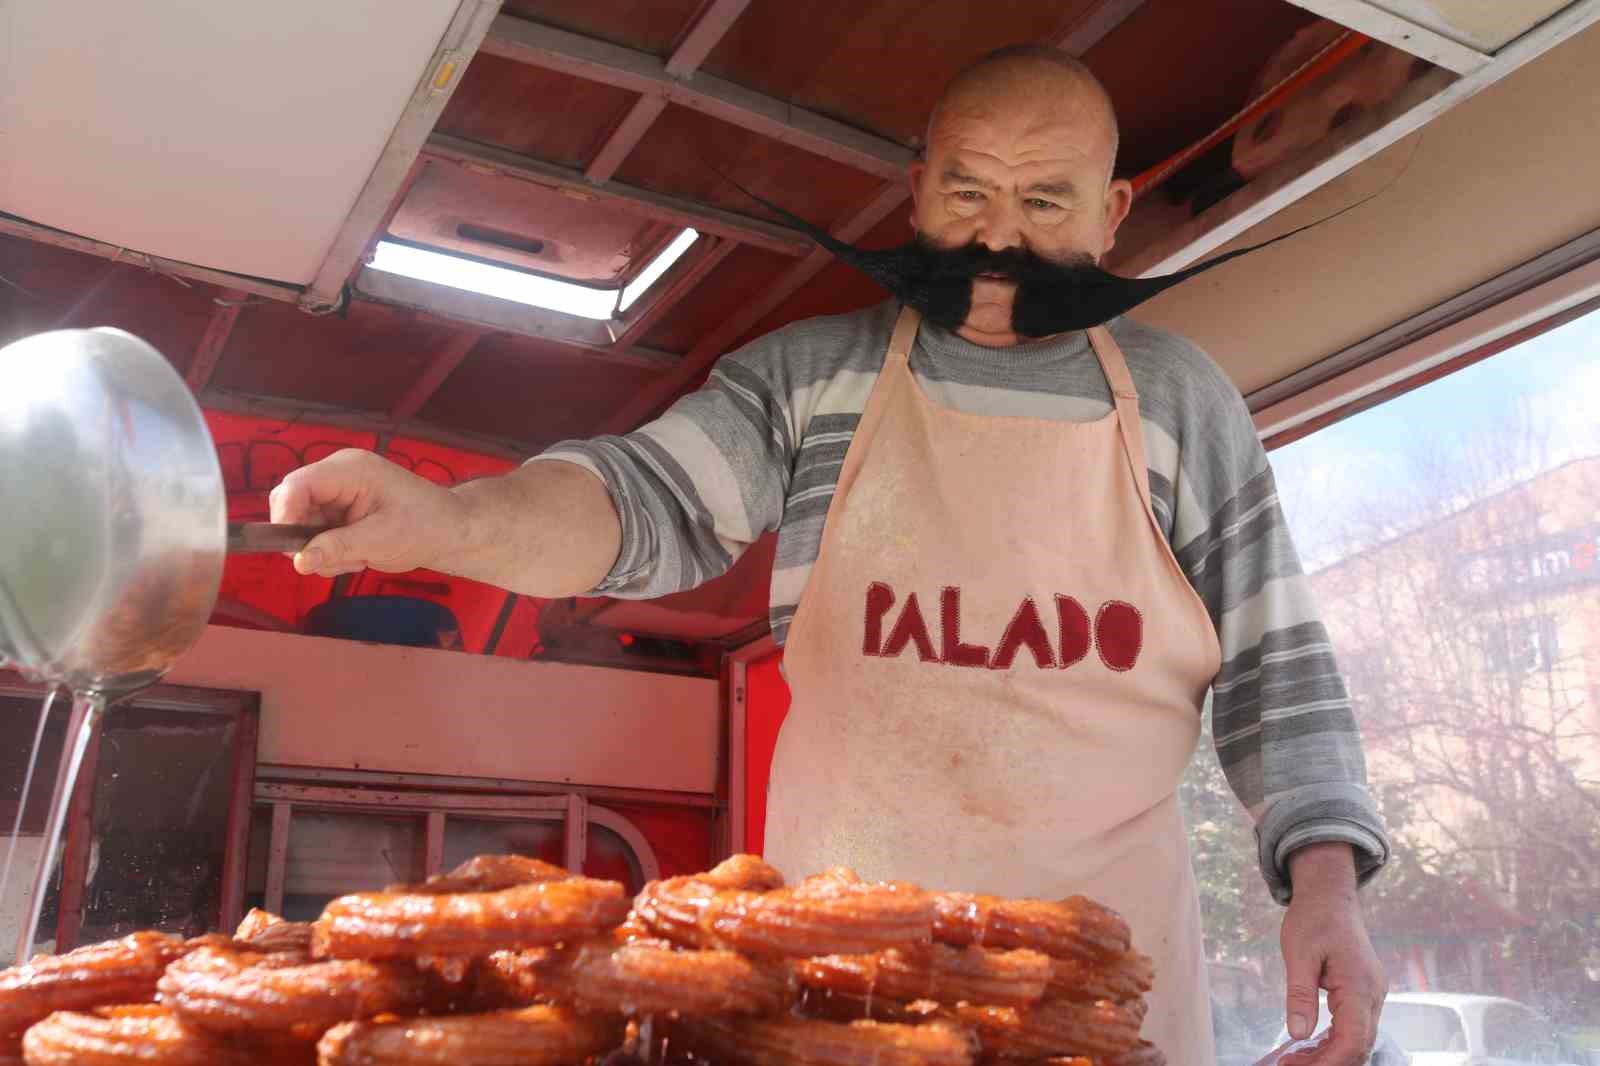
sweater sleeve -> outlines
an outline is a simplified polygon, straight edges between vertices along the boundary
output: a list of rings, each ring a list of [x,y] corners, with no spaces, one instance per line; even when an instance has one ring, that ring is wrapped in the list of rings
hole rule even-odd
[[[1261,870],[1274,897],[1285,904],[1292,896],[1287,863],[1294,850],[1318,842],[1344,842],[1353,846],[1360,880],[1368,881],[1389,858],[1390,843],[1368,787],[1360,735],[1342,675],[1280,505],[1274,475],[1241,395],[1213,366],[1182,422],[1173,544],[1179,562],[1212,617],[1221,648],[1221,667],[1213,685],[1213,729],[1219,762],[1232,788],[1255,822]]]
[[[725,573],[754,541],[780,523],[792,470],[796,436],[789,406],[789,392],[782,380],[788,334],[780,329],[721,359],[702,388],[680,399],[658,419],[629,434],[560,442],[530,461],[565,461],[584,467],[603,481],[621,519],[621,550],[611,572],[591,593],[629,599],[648,599],[693,588]]]

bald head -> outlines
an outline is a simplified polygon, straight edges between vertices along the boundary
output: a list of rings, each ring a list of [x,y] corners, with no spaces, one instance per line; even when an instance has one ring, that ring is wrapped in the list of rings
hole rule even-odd
[[[1084,62],[1056,48],[1038,44],[1017,44],[993,50],[961,71],[948,82],[930,114],[927,136],[930,145],[939,137],[941,125],[949,119],[982,118],[1002,112],[1013,114],[1020,110],[1059,116],[1065,111],[1084,123],[1094,124],[1104,141],[1107,180],[1114,169],[1119,137],[1115,108],[1108,92]]]

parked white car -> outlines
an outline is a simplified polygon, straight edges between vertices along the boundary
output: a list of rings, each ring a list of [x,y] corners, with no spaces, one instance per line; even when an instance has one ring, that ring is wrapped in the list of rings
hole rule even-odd
[[[1551,1024],[1522,1003],[1497,997],[1442,993],[1390,993],[1380,1016],[1379,1030],[1410,1055],[1411,1066],[1588,1066],[1589,1060],[1567,1047]],[[1327,1027],[1329,1016],[1325,1000],[1321,1005],[1318,1032]]]

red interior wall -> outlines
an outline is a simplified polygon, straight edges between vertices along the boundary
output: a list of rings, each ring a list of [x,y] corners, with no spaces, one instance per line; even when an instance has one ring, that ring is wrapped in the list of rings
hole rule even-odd
[[[215,442],[223,472],[230,521],[265,521],[269,518],[269,491],[291,471],[347,447],[374,450],[380,443],[373,433],[307,423],[294,423],[207,410],[205,416]],[[225,604],[241,605],[260,613],[251,615],[225,607],[214,620],[225,625],[300,630],[309,611],[329,598],[332,581],[297,575],[288,559],[279,554],[229,556],[219,594]],[[464,650],[483,651],[507,598],[503,591],[475,582],[424,571],[394,576],[370,571],[354,576],[347,594],[408,596],[437,601],[451,610],[460,625]],[[385,442],[382,455],[442,486],[503,472],[515,465],[508,460],[405,438]],[[539,603],[520,597],[496,646],[496,654],[523,658],[536,649]]]
[[[662,807],[620,804],[600,799],[599,804],[627,818],[646,837],[655,853],[662,878],[699,873],[709,868],[716,863],[714,830],[710,808]]]
[[[772,760],[779,732],[790,705],[790,691],[780,671],[781,651],[748,665],[746,679],[746,843],[749,851],[759,855],[763,850],[767,792]]]

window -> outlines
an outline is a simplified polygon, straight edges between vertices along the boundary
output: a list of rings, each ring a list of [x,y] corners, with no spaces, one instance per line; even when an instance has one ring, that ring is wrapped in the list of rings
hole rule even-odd
[[[530,856],[559,865],[565,862],[564,824],[553,820],[541,821],[473,818],[452,815],[446,822],[442,868],[449,869],[468,859],[481,854],[511,853]],[[583,871],[590,876],[617,880],[636,892],[646,881],[640,857],[621,834],[592,818],[593,807],[584,848]]]
[[[1447,1007],[1400,1002],[1387,1003],[1382,1014],[1382,1030],[1397,1042],[1404,1051],[1413,1054],[1469,1051],[1467,1037],[1460,1018],[1456,1011]]]
[[[0,729],[9,742],[0,745],[0,830],[9,836],[16,827],[16,838],[7,842],[11,865],[7,882],[0,896],[0,965],[12,963],[20,927],[27,919],[33,874],[43,850],[42,835],[52,795],[55,768],[60,761],[68,715],[58,712],[43,722],[44,730],[39,736],[39,752],[34,773],[28,777],[28,761],[40,719],[40,697],[34,692],[0,694]],[[51,929],[58,910],[59,885],[52,882],[45,900],[43,924]],[[25,779],[28,785],[25,803],[22,796]]]
[[[282,859],[279,906],[270,906],[267,896],[272,851],[270,811],[261,811],[253,821],[251,845],[251,878],[247,900],[250,907],[266,907],[290,920],[313,921],[332,898],[351,892],[380,890],[391,884],[422,880],[424,873],[424,827],[420,818],[361,811],[304,809],[295,812]]]
[[[47,858],[53,872],[33,950],[65,950],[149,927],[191,936],[235,924],[242,909],[250,783],[255,761],[257,708],[253,694],[158,685],[108,710],[96,740],[87,749],[73,801],[75,812],[56,854]],[[24,922],[35,871],[45,857],[42,837],[66,730],[69,709],[58,700],[44,720],[39,756],[24,805],[10,879],[0,903],[0,963],[10,964]],[[0,817],[9,836],[17,811],[40,714],[40,687],[0,681],[0,727],[11,742],[0,746]]]
[[[442,868],[448,870],[475,856],[483,854],[520,854],[560,865],[564,862],[564,826],[554,821],[538,821],[453,817],[448,820],[444,842]]]
[[[481,854],[522,854],[623,883],[634,893],[661,873],[651,844],[629,816],[588,801],[583,794],[535,794],[498,790],[462,792],[446,790],[451,778],[412,779],[398,774],[370,775],[362,771],[312,771],[309,785],[291,768],[270,767],[256,783],[256,805],[251,826],[246,902],[292,919],[312,920],[334,896],[420,880]]]
[[[1560,1041],[1550,1025],[1528,1011],[1511,1005],[1491,1004],[1485,1010],[1483,1018],[1483,1053],[1492,1059],[1506,1059],[1521,1063],[1555,1064],[1561,1061]]]
[[[106,715],[96,760],[92,820],[91,857],[77,942],[92,943],[151,928],[193,936],[223,928],[223,884],[227,863],[236,736],[241,724],[237,716],[136,703],[112,708]]]
[[[1558,641],[1556,619],[1550,614],[1491,623],[1484,628],[1484,640],[1488,663],[1491,669],[1508,674],[1519,675],[1553,669],[1558,655]]]
[[[1589,313],[1277,449],[1271,455],[1282,504],[1352,697],[1364,740],[1370,783],[1397,846],[1393,863],[1363,894],[1368,927],[1397,997],[1384,1012],[1382,1027],[1411,1052],[1465,1050],[1461,1018],[1443,1001],[1464,994],[1501,1000],[1488,1053],[1515,1062],[1584,1061],[1549,1057],[1557,1034],[1600,1048],[1600,556],[1595,546],[1600,519],[1600,314]],[[1261,886],[1251,834],[1208,749],[1202,751],[1183,786],[1210,958],[1264,975],[1266,1012],[1281,1029],[1283,989],[1277,935],[1282,913]],[[1251,1062],[1273,1045],[1257,1028],[1243,1046],[1223,1049]],[[1241,1007],[1223,1007],[1247,1024],[1255,1022]]]

